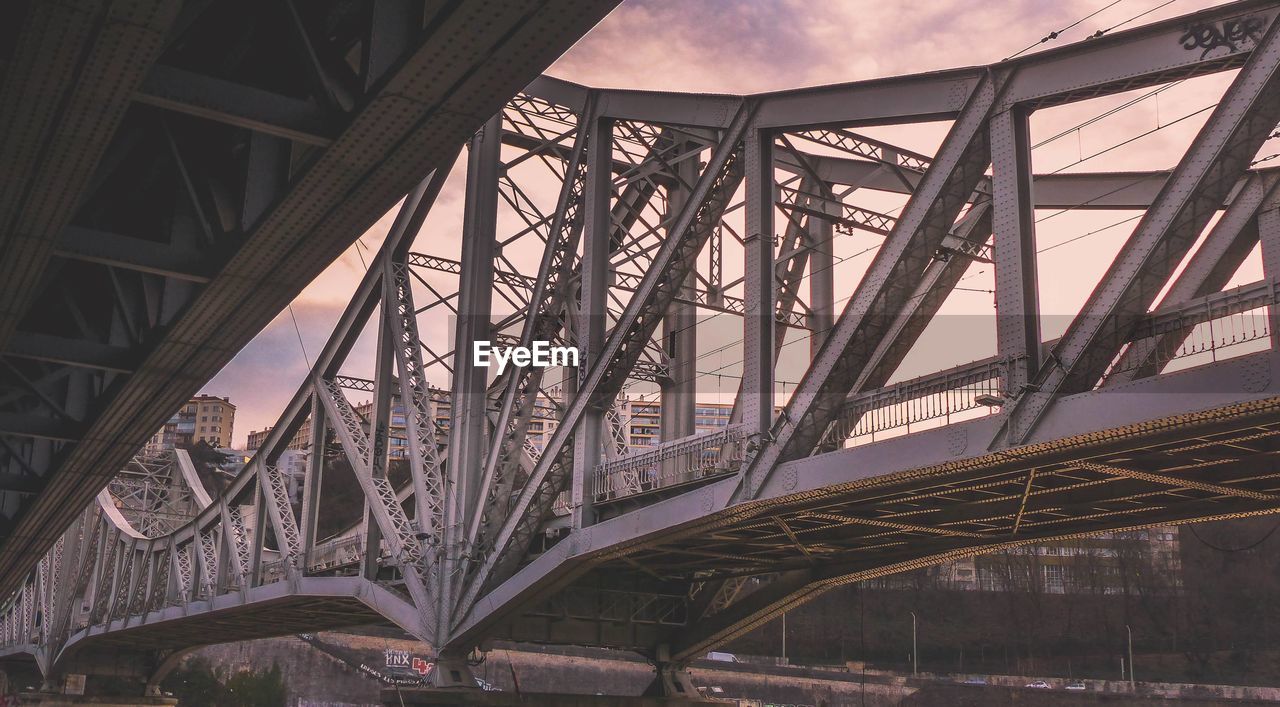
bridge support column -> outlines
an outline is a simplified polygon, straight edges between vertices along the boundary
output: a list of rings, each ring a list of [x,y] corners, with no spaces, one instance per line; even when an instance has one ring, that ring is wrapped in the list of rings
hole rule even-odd
[[[435,666],[427,679],[431,687],[455,689],[469,688],[474,689],[478,688],[475,678],[465,658],[452,658],[443,656],[437,659]]]
[[[754,456],[770,433],[773,422],[775,351],[775,252],[773,215],[776,189],[773,164],[773,133],[751,129],[746,138],[745,163],[746,193],[744,259],[745,300],[743,323],[743,368],[740,397],[742,414],[741,419],[747,439],[745,452],[748,457]],[[746,478],[742,481],[754,493],[757,479]]]
[[[657,650],[653,662],[655,669],[655,677],[642,695],[649,697],[672,697],[695,698],[699,696],[698,691],[687,668],[687,663],[672,661],[669,647],[665,645],[660,645]]]
[[[93,705],[97,707],[149,707],[175,705],[179,703],[176,698],[162,696],[157,688],[152,692],[149,685],[144,695],[135,688],[123,687],[123,695],[119,690],[111,694],[99,694],[85,695],[86,679],[91,680],[95,677],[82,674],[56,673],[44,678],[39,689],[35,691],[20,692],[16,694],[16,704],[25,707],[72,707],[78,705]],[[141,686],[141,679],[133,685]]]
[[[159,660],[157,664],[148,677],[144,688],[143,695],[157,697],[161,695],[160,683],[181,663],[182,659],[197,647],[193,647],[188,649],[172,651]]]
[[[660,402],[659,432],[661,442],[667,442],[694,434],[696,430],[695,419],[697,340],[697,308],[686,302],[673,301],[663,319],[662,345],[668,360],[668,378],[660,383]],[[698,180],[699,164],[697,159],[686,159],[674,166],[680,180],[668,190],[667,239],[679,238],[681,234],[673,231],[672,227],[689,200],[692,187]],[[673,458],[661,462],[661,478],[675,481],[689,467],[692,460],[685,458]],[[680,296],[693,301],[697,280],[697,274],[691,271],[680,288]],[[681,152],[688,150],[686,145]]]

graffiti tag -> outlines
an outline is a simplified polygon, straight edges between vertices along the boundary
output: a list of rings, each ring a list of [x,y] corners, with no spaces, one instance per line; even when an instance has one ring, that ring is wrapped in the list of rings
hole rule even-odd
[[[434,664],[418,656],[413,656],[406,650],[384,649],[385,667],[389,669],[410,670],[424,676],[430,671]]]
[[[1266,26],[1264,19],[1259,17],[1247,17],[1243,18],[1224,20],[1218,23],[1199,23],[1186,26],[1178,41],[1185,50],[1202,49],[1201,60],[1211,51],[1220,47],[1228,47],[1231,52],[1239,51],[1239,43],[1249,40],[1257,41],[1262,35]]]

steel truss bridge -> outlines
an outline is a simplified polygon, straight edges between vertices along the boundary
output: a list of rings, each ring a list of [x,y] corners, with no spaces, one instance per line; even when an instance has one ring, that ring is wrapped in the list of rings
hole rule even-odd
[[[1239,2],[994,65],[745,97],[592,89],[543,76],[514,97],[472,137],[465,158],[466,193],[460,255],[444,252],[445,235],[423,227],[451,170],[442,163],[409,194],[329,341],[259,452],[218,499],[191,497],[180,525],[118,511],[128,493],[111,489],[87,505],[1,608],[0,652],[35,657],[46,675],[115,669],[153,680],[184,651],[199,644],[386,621],[425,641],[439,654],[436,685],[467,684],[466,655],[490,639],[591,644],[640,651],[659,667],[654,690],[687,691],[683,664],[831,587],[978,553],[1071,536],[1280,511],[1280,352],[1275,331],[1280,261],[1280,173],[1259,167],[1259,151],[1280,122],[1280,2]],[[1035,111],[1230,70],[1231,84],[1171,171],[1034,174],[1028,120]],[[1038,299],[1036,208],[1131,210],[1138,223],[1060,339],[1044,341]],[[909,378],[894,375],[966,272],[992,263],[995,271],[996,356]],[[697,360],[725,342],[698,341],[698,311],[740,323],[739,386],[730,427],[695,435]],[[527,345],[539,339],[577,345],[584,357],[576,372],[515,368],[493,379],[467,355],[474,340]],[[328,479],[349,467],[367,507],[362,521],[335,537],[318,537]],[[650,448],[628,447],[619,397],[646,385],[660,389],[662,442]],[[919,154],[861,134],[860,129],[948,120],[948,133],[934,154]],[[309,417],[312,440],[300,504],[291,499],[280,455]],[[858,282],[840,283],[832,272],[841,238],[876,238],[876,251]],[[782,394],[775,367],[790,339],[807,343],[807,370]],[[1225,287],[1260,243],[1262,280]],[[897,195],[905,205],[892,215],[858,200],[869,193]],[[376,339],[374,360],[354,360],[362,335]],[[457,314],[450,340],[440,343],[441,313]],[[390,444],[394,417],[404,415],[404,445]],[[357,391],[374,402],[367,418],[351,402]],[[436,406],[448,397],[447,425]],[[447,397],[428,378],[450,383]]]

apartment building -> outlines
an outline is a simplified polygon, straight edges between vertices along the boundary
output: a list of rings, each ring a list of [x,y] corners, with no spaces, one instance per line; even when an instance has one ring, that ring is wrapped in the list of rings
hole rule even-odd
[[[200,395],[188,400],[152,437],[143,448],[146,454],[159,454],[172,449],[202,441],[215,448],[231,448],[236,407],[227,397]]]

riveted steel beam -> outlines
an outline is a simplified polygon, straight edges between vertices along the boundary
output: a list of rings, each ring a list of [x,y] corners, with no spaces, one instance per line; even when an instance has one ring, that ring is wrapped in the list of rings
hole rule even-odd
[[[1033,377],[1029,389],[1007,406],[1004,432],[992,442],[993,446],[1017,445],[1026,439],[1058,395],[1092,389],[1130,338],[1138,319],[1145,314],[1181,261],[1280,120],[1280,22],[1269,27],[1157,197],[1062,338]]]
[[[641,285],[607,339],[596,364],[584,376],[578,390],[493,544],[483,549],[486,557],[470,580],[457,614],[461,617],[491,581],[491,577],[505,578],[518,564],[530,539],[562,488],[570,470],[560,457],[588,405],[606,405],[616,395],[659,323],[661,317],[715,226],[742,177],[740,142],[751,116],[750,105],[743,105],[727,129],[672,230],[678,237],[665,241]]]
[[[995,73],[985,76],[966,103],[935,160],[866,274],[769,435],[758,440],[759,452],[744,462],[732,503],[753,499],[778,463],[806,455],[818,445],[828,426],[838,418],[843,402],[896,316],[912,293],[929,260],[951,229],[956,217],[981,179],[990,159],[987,120],[997,100],[999,85],[1006,77]]]

